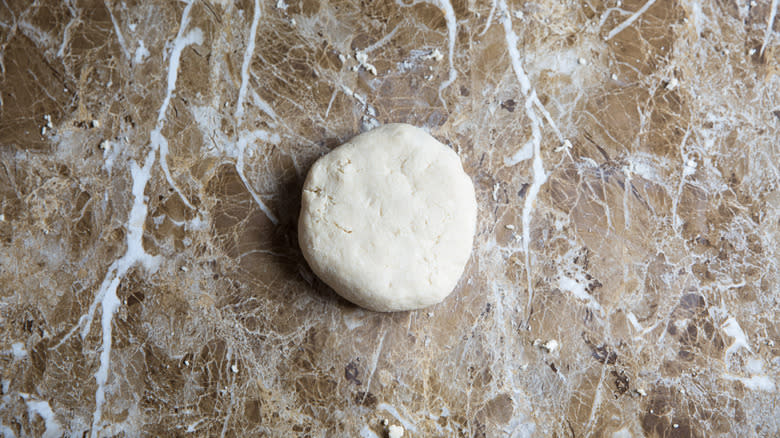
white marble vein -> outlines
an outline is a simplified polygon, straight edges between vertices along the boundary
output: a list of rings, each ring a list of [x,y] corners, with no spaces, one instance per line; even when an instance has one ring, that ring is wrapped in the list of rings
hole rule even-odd
[[[259,130],[252,132],[242,131],[235,142],[238,151],[235,165],[238,175],[260,209],[274,225],[278,224],[279,220],[263,201],[245,176],[244,165],[244,155],[247,144],[258,140],[269,141],[269,134],[264,131]],[[244,99],[247,91],[249,75],[249,68],[254,51],[258,24],[261,14],[261,8],[259,0],[254,1],[254,13],[246,48],[243,59],[241,74],[241,83],[236,105],[235,117],[239,126],[244,118]],[[252,95],[265,113],[275,119],[276,115],[272,108],[253,91]]]
[[[608,41],[616,35],[624,30],[632,24],[654,4],[656,0],[648,0],[641,8],[634,13],[627,19],[611,30],[605,38]]]
[[[119,24],[115,17],[108,1],[104,2],[107,11],[111,19],[118,42],[123,53],[128,60],[133,60],[128,49],[126,42],[119,26]]]
[[[145,200],[144,191],[151,176],[151,169],[154,162],[155,150],[150,150],[147,155],[143,167],[139,167],[136,162],[131,161],[131,172],[133,179],[132,192],[134,199],[126,227],[127,229],[126,250],[125,254],[111,265],[98,293],[90,308],[84,329],[81,334],[84,339],[88,333],[96,304],[101,304],[102,349],[100,355],[100,364],[95,376],[97,384],[96,395],[96,406],[93,414],[92,437],[98,437],[101,427],[102,408],[105,402],[105,393],[111,357],[112,343],[113,318],[120,304],[116,291],[120,283],[130,268],[140,263],[149,270],[155,270],[160,258],[148,254],[143,247],[143,240],[144,224],[148,215],[148,208]]]
[[[448,79],[441,84],[439,88],[440,93],[454,82],[457,78],[457,71],[454,66],[454,55],[457,32],[457,22],[453,7],[449,0],[435,0],[435,2],[444,14],[447,27],[448,37],[448,52],[449,74]]]
[[[195,28],[185,35],[190,19],[190,11],[195,2],[189,2],[183,11],[178,33],[173,43],[173,47],[170,54],[169,68],[167,74],[167,83],[166,94],[158,113],[157,124],[150,137],[150,141],[152,148],[160,152],[160,164],[165,175],[167,181],[180,197],[187,207],[194,210],[195,208],[181,190],[172,178],[167,161],[168,151],[169,153],[167,140],[162,133],[162,129],[166,118],[166,113],[171,99],[176,86],[181,55],[182,51],[188,46],[192,44],[202,44],[203,40],[203,33],[199,28]]]
[[[770,8],[770,13],[767,22],[767,30],[766,28],[764,39],[761,47],[760,54],[763,55],[766,48],[770,40],[773,30],[774,21],[777,13],[778,5],[778,0],[772,0]]]
[[[531,276],[531,263],[529,247],[530,239],[530,225],[532,212],[535,206],[537,196],[542,185],[546,182],[547,178],[541,156],[542,122],[534,110],[534,104],[536,99],[536,92],[532,88],[530,81],[522,66],[521,57],[517,48],[518,38],[512,27],[512,23],[505,0],[499,0],[499,6],[500,20],[504,28],[506,42],[512,66],[517,80],[526,99],[524,105],[526,114],[531,122],[532,136],[530,141],[533,145],[532,173],[533,177],[531,186],[527,189],[522,212],[522,221],[523,245],[526,268],[526,276],[529,296],[526,312],[530,312],[533,295],[533,288]]]
[[[158,113],[157,125],[150,135],[151,146],[141,167],[133,160],[130,164],[131,170],[133,203],[126,225],[126,253],[111,265],[87,313],[80,318],[78,324],[56,345],[62,345],[78,327],[82,327],[81,338],[88,336],[97,306],[101,305],[102,342],[99,367],[95,375],[97,385],[92,425],[92,437],[99,436],[101,428],[102,410],[106,397],[105,393],[111,359],[113,318],[120,304],[116,291],[121,281],[129,270],[139,263],[149,270],[155,270],[160,258],[149,255],[143,247],[144,226],[148,213],[144,192],[151,177],[151,172],[158,150],[162,167],[174,188],[166,163],[167,142],[160,132],[166,119],[165,114],[175,87],[181,52],[187,45],[202,42],[202,32],[197,28],[184,36],[193,3],[188,3],[183,12],[179,32],[175,41],[170,60],[166,95]],[[188,203],[186,198],[182,196],[183,200]]]
[[[243,59],[241,70],[241,84],[239,90],[236,106],[236,111],[235,115],[237,119],[242,119],[244,112],[244,100],[247,89],[249,76],[248,72],[255,46],[255,42],[259,20],[261,13],[259,0],[254,0],[254,13],[246,48]]]

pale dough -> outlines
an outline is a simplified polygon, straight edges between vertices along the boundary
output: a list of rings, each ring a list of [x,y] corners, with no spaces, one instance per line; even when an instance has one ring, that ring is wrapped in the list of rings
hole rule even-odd
[[[298,225],[299,242],[305,258],[315,273],[345,299],[366,308],[377,311],[398,311],[422,308],[442,301],[455,287],[469,258],[476,226],[477,206],[472,181],[464,171],[457,154],[421,129],[405,124],[388,124],[357,136],[316,161],[310,170],[303,188],[301,212]]]

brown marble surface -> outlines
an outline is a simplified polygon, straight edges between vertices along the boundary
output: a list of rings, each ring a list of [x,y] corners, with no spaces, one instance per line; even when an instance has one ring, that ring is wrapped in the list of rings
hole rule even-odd
[[[392,424],[405,427],[404,437],[604,436],[609,437],[768,437],[780,435],[780,280],[778,276],[780,223],[780,21],[777,0],[438,1],[159,1],[3,0],[0,9],[0,430],[6,436],[243,436],[378,437]],[[444,303],[421,311],[387,314],[367,312],[344,301],[313,276],[297,248],[296,225],[302,180],[314,159],[359,132],[389,121],[422,126],[457,151],[476,186],[480,213],[472,259],[456,291]]]

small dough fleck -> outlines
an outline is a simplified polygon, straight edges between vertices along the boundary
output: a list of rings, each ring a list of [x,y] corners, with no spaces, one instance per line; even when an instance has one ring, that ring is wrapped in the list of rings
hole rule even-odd
[[[392,425],[388,427],[388,437],[391,438],[402,438],[402,437],[404,433],[404,429],[402,426]]]
[[[362,307],[376,311],[398,311],[418,309],[438,303],[445,299],[455,287],[469,258],[476,226],[477,206],[473,183],[464,170],[457,154],[421,129],[407,124],[388,124],[359,135],[317,160],[310,170],[304,185],[298,228],[301,251],[315,274],[344,298]]]

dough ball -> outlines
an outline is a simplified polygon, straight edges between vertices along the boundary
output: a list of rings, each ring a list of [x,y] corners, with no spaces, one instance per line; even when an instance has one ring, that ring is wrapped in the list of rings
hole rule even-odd
[[[304,256],[314,272],[344,298],[360,306],[377,311],[396,311],[417,309],[441,302],[455,287],[469,258],[476,226],[477,205],[472,181],[464,171],[457,154],[421,129],[405,124],[388,124],[357,136],[316,161],[310,170],[304,185],[299,223],[299,240]]]

